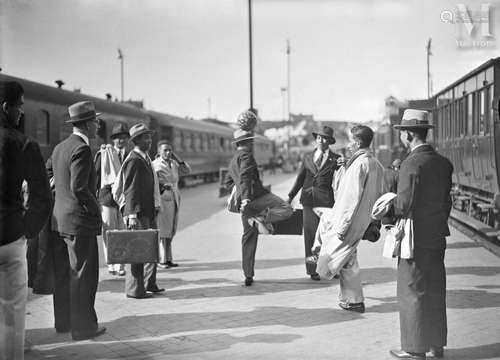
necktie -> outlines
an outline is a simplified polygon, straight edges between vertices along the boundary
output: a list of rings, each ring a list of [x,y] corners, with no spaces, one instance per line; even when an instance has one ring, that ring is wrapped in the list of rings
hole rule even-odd
[[[120,164],[123,164],[123,155],[122,151],[119,151],[119,158]]]
[[[315,162],[315,164],[318,170],[320,169],[322,162],[323,157],[323,153],[321,152],[318,158]]]

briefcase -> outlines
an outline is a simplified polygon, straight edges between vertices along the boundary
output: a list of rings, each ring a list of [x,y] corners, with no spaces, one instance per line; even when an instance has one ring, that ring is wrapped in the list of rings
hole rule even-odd
[[[273,223],[274,231],[274,235],[301,235],[303,227],[303,218],[302,209],[294,209],[293,213],[291,217],[285,220]]]
[[[106,232],[107,238],[107,247],[108,251],[107,260],[107,264],[129,264],[152,263],[158,262],[158,256],[159,252],[158,248],[159,238],[159,231],[156,229],[147,229],[145,230],[109,230]]]

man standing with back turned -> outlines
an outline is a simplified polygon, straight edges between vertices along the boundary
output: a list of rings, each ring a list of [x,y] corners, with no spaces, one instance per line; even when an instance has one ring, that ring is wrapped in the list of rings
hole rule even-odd
[[[401,124],[393,127],[401,131],[400,137],[402,142],[411,151],[401,165],[395,202],[395,215],[400,218],[413,218],[414,232],[413,259],[398,259],[397,293],[400,315],[401,349],[389,351],[394,357],[404,359],[425,359],[429,349],[434,357],[443,357],[443,348],[447,343],[446,294],[446,277],[444,263],[444,258],[446,243],[445,237],[450,234],[447,221],[451,210],[451,178],[453,167],[450,161],[436,152],[426,141],[428,129],[433,127],[428,120],[428,112],[409,109],[404,112]]]
[[[21,85],[16,82],[0,83],[0,245],[0,360],[24,359],[25,312],[28,291],[27,284],[26,238],[36,236],[47,220],[50,213],[52,201],[47,177],[45,172],[43,159],[38,144],[28,138],[16,129],[23,113],[22,108],[24,101],[24,91]],[[27,182],[29,193],[26,210],[23,206],[21,190],[23,181]]]
[[[97,317],[94,307],[98,281],[98,255],[97,236],[100,232],[101,226],[101,219],[98,202],[95,195],[96,185],[96,180],[89,140],[96,137],[98,124],[96,111],[93,103],[89,101],[82,101],[68,107],[70,117],[68,121],[73,127],[73,132],[70,136],[55,147],[52,156],[52,171],[54,175],[55,189],[55,197],[54,216],[57,223],[57,230],[67,243],[70,267],[70,295],[71,331],[73,340],[82,340],[96,337],[102,334],[107,330],[103,327],[98,328]]]

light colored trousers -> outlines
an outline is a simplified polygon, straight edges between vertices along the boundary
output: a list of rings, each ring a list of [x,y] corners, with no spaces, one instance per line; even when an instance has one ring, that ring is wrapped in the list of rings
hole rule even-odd
[[[25,313],[28,291],[27,284],[26,240],[24,236],[14,242],[0,246],[0,360],[24,359],[25,317]]]
[[[122,217],[119,212],[118,208],[105,206],[103,204],[102,209],[102,230],[103,248],[104,258],[107,263],[107,243],[106,230],[121,230],[125,228],[124,222]],[[117,272],[125,268],[123,264],[108,264],[108,270]]]
[[[353,303],[359,303],[364,301],[363,291],[362,289],[359,265],[357,259],[357,250],[355,250],[345,265],[341,268],[339,273],[340,281],[340,288],[338,297],[339,301],[346,304]]]

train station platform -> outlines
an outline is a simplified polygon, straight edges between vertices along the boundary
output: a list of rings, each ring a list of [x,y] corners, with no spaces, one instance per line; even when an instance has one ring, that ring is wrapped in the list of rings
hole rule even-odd
[[[26,359],[311,359],[391,359],[388,350],[399,347],[399,320],[396,295],[396,260],[382,258],[382,240],[376,243],[362,242],[358,250],[365,296],[366,313],[361,314],[344,311],[337,306],[338,281],[313,281],[305,274],[303,240],[301,236],[263,236],[259,237],[254,286],[244,288],[241,267],[241,218],[224,210],[224,199],[217,199],[217,184],[209,184],[183,190],[180,230],[174,240],[174,259],[181,266],[158,271],[159,284],[167,289],[165,293],[149,299],[138,300],[126,298],[124,294],[124,278],[109,275],[105,267],[101,266],[96,308],[100,324],[107,327],[107,333],[93,340],[73,342],[68,334],[56,334],[53,325],[52,296],[30,295],[27,310],[27,340],[33,349],[26,353]],[[453,228],[446,254],[448,321],[449,333],[445,359],[477,360],[482,359],[500,359],[500,259]],[[285,196],[293,183],[294,175],[279,174],[267,177],[277,195]]]

